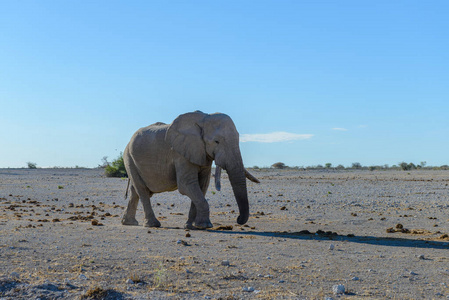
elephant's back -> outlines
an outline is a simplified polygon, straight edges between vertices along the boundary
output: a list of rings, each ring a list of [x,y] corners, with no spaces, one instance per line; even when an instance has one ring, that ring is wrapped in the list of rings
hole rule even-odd
[[[128,150],[132,156],[136,158],[145,154],[145,158],[148,159],[147,154],[154,153],[155,155],[159,153],[159,151],[164,151],[170,148],[165,141],[165,135],[169,126],[166,123],[158,122],[151,125],[138,129],[131,139],[128,145]]]
[[[165,140],[165,135],[169,125],[162,123],[156,123],[149,126],[139,129],[134,135],[125,150],[126,160],[130,162],[129,165],[137,168],[138,172],[148,188],[154,193],[176,189],[176,173],[174,168],[173,159],[174,152]]]

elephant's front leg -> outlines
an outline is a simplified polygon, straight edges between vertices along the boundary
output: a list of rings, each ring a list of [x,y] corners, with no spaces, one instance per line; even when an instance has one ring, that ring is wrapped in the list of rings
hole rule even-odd
[[[187,229],[189,225],[193,225],[192,227],[199,229],[204,229],[214,227],[210,221],[210,215],[209,206],[198,183],[197,184],[183,185],[179,186],[179,191],[190,198],[192,202],[191,207],[189,214],[189,218],[186,225]]]
[[[199,184],[204,197],[206,196],[207,190],[209,185],[210,177],[210,168],[207,168],[201,171],[199,175]],[[194,229],[193,222],[196,222],[195,221],[197,214],[196,207],[193,201],[191,201],[191,204],[189,212],[189,216],[187,221],[184,227],[187,229]]]
[[[190,207],[188,219],[185,225],[184,226],[185,229],[195,229],[195,227],[193,225],[194,220],[195,222],[196,216],[196,208],[193,202],[194,201],[191,201],[191,205]]]

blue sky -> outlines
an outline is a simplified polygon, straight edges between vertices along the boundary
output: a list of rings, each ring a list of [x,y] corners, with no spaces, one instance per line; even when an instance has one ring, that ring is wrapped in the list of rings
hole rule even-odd
[[[29,160],[41,167],[62,166],[96,167],[104,156],[117,157],[137,129],[158,121],[169,123],[178,115],[189,111],[222,112],[232,117],[241,135],[241,151],[246,166],[268,166],[279,161],[291,166],[305,166],[329,163],[350,166],[354,161],[366,165],[396,164],[403,161],[433,165],[449,164],[449,17],[449,2],[441,1],[140,1],[0,1],[0,136],[1,144],[0,167],[24,167]]]

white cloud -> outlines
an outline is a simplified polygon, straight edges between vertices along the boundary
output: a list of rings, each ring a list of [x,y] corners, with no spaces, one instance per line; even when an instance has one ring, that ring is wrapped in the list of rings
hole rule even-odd
[[[349,131],[345,128],[332,128],[332,130],[341,131]]]
[[[243,142],[251,142],[270,143],[300,140],[308,139],[314,136],[311,134],[299,134],[284,132],[272,132],[274,133],[258,134],[244,134],[240,135],[240,141]]]

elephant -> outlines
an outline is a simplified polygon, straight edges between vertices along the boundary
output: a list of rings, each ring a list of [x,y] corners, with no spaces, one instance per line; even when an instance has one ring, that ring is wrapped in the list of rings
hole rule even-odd
[[[139,225],[135,217],[139,199],[143,205],[145,217],[144,227],[160,227],[161,223],[157,219],[152,208],[150,199],[153,194],[177,190],[191,199],[191,203],[187,221],[184,227],[188,229],[204,229],[213,227],[210,218],[210,211],[208,203],[205,197],[210,182],[213,160],[216,166],[215,183],[218,191],[220,187],[220,174],[222,169],[227,171],[236,201],[239,209],[238,224],[245,224],[249,217],[249,208],[246,179],[259,183],[244,167],[239,146],[239,134],[231,118],[224,113],[207,114],[200,111],[196,111],[179,115],[171,124],[167,124],[159,122],[139,129],[132,137],[123,154],[124,163],[129,178],[127,191],[130,195],[127,207],[122,218],[122,225]]]

